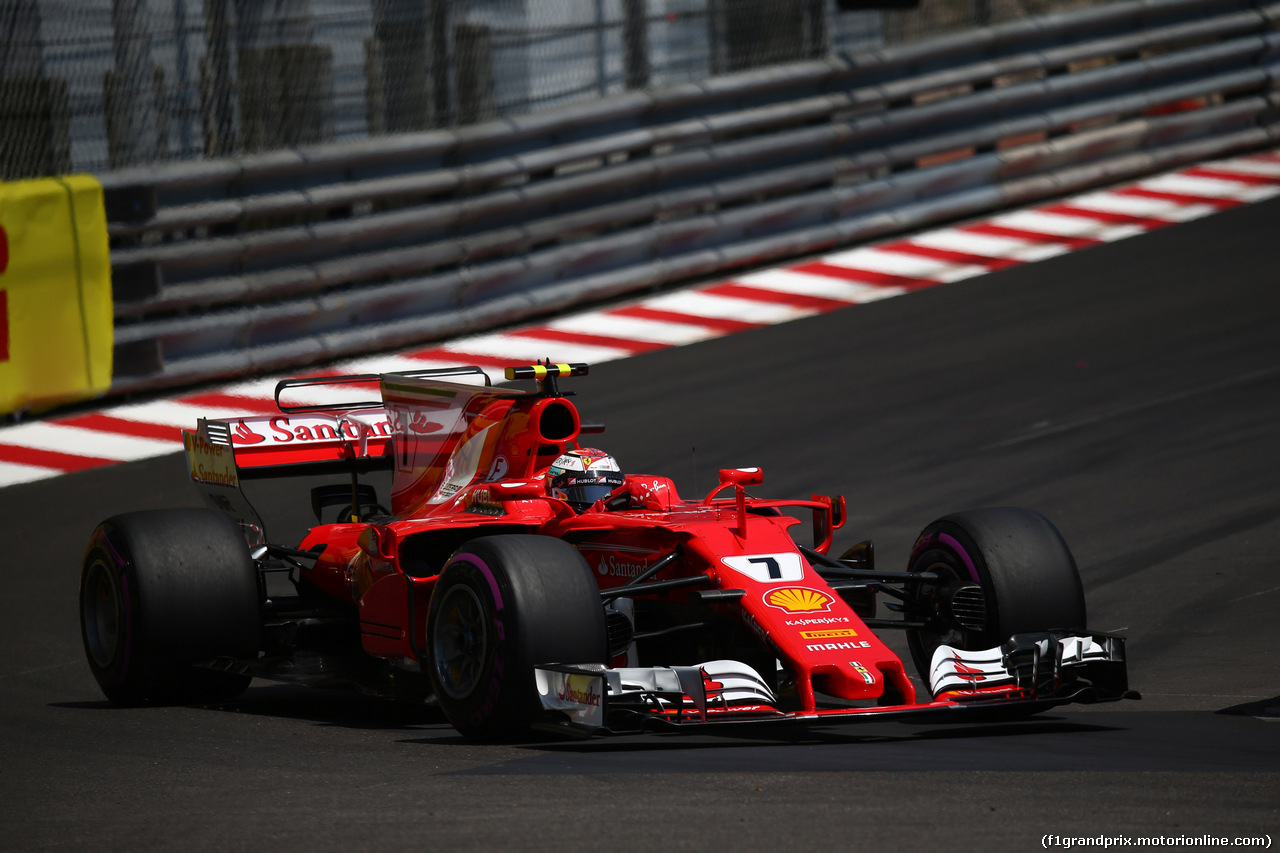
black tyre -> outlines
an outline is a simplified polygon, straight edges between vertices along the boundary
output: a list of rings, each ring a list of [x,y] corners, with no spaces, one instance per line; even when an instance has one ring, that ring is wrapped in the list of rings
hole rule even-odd
[[[108,700],[122,704],[216,701],[234,697],[248,686],[250,676],[192,666],[216,657],[251,658],[257,655],[260,636],[258,575],[239,527],[226,516],[208,509],[173,509],[123,514],[104,521],[93,533],[84,559],[80,592],[81,629],[88,664]]]
[[[605,615],[594,576],[577,550],[558,539],[532,535],[502,535],[477,539],[459,548],[444,568],[432,594],[427,623],[427,666],[438,703],[452,724],[465,736],[482,740],[499,740],[520,737],[540,713],[533,668],[542,663],[602,663],[607,661],[607,636]]]
[[[1056,527],[1041,514],[1021,508],[988,508],[955,513],[935,521],[924,529],[914,546],[908,567],[911,572],[929,571],[942,575],[947,581],[941,585],[908,584],[908,595],[919,603],[908,611],[908,618],[926,621],[929,627],[908,631],[908,642],[917,670],[927,685],[932,654],[940,644],[968,650],[996,647],[1016,633],[1058,630],[1079,631],[1086,629],[1086,609],[1081,581],[1073,557]]]

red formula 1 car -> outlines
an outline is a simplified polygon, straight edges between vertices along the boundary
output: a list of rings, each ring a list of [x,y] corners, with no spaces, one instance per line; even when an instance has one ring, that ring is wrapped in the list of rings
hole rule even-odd
[[[1109,701],[1129,696],[1122,638],[1087,632],[1082,586],[1072,557],[1053,524],[1032,511],[1004,508],[955,513],[925,527],[903,572],[878,569],[867,541],[834,558],[826,554],[845,516],[844,499],[765,500],[747,494],[763,480],[759,468],[722,469],[717,487],[702,499],[684,500],[667,477],[623,474],[608,455],[580,445],[586,427],[557,380],[587,373],[585,364],[508,368],[507,379],[536,379],[536,391],[491,386],[480,368],[286,381],[276,388],[279,416],[202,421],[184,437],[192,479],[214,509],[149,511],[115,516],[96,528],[85,556],[80,596],[84,644],[91,669],[109,699],[122,703],[224,699],[243,691],[253,677],[360,689],[405,700],[435,701],[458,730],[474,738],[505,738],[535,727],[599,733],[744,722],[822,721],[934,715],[958,719],[1030,713],[1069,702]],[[338,472],[348,479],[311,488],[316,519],[337,511],[337,521],[317,524],[296,546],[273,543],[241,486],[248,480]],[[312,386],[345,386],[351,394],[376,381],[382,399],[321,407],[282,403]],[[922,696],[877,631],[905,630],[913,662],[931,694]],[[391,470],[390,510],[382,507],[367,474]],[[812,547],[796,543],[794,513],[811,518]],[[894,616],[876,619],[878,604]]]

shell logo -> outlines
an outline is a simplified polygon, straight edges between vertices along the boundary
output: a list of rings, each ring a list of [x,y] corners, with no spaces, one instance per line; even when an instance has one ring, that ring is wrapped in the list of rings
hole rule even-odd
[[[812,589],[796,587],[784,587],[772,591],[764,597],[767,604],[790,613],[806,613],[827,611],[833,601],[832,597],[826,594]]]

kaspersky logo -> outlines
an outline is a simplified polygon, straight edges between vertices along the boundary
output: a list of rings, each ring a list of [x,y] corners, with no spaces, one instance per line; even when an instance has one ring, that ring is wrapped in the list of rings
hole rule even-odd
[[[830,595],[816,590],[800,587],[783,587],[770,591],[764,598],[766,604],[789,613],[811,613],[827,611],[834,600]]]

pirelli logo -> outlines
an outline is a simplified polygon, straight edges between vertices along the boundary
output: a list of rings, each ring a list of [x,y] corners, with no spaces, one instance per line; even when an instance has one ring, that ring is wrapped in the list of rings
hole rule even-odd
[[[800,631],[800,638],[807,640],[818,640],[853,637],[857,637],[857,631],[850,628],[804,631]]]

